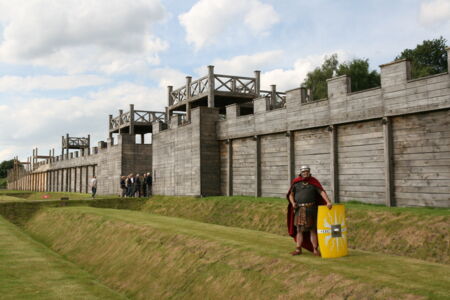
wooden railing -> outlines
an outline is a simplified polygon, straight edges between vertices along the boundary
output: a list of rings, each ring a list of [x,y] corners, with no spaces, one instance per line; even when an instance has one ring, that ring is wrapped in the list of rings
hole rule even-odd
[[[157,121],[165,122],[165,112],[144,111],[142,110],[133,110],[133,116],[130,111],[121,114],[115,118],[111,118],[110,123],[110,130],[115,130],[119,128],[124,125],[128,125],[132,123],[137,124],[147,124],[149,125],[154,122]]]
[[[214,74],[215,82],[215,91],[222,91],[234,93],[247,94],[256,94],[256,89],[255,78],[247,77],[243,77],[224,75]]]
[[[69,137],[63,139],[63,147],[76,148],[85,148],[89,147],[89,140],[88,138],[78,137]]]
[[[208,76],[205,76],[201,78],[192,82],[190,86],[190,95],[188,96],[192,97],[205,93],[207,93],[209,85],[208,84]]]
[[[146,111],[137,110],[135,111],[134,112],[134,122],[137,123],[151,123],[156,121],[160,121],[164,122],[165,120],[165,114],[164,112],[160,112]]]
[[[213,84],[215,92],[227,92],[236,94],[251,94],[256,96],[256,78],[224,75],[218,74],[213,75],[214,80]],[[211,87],[210,84],[210,76],[204,76],[194,81],[190,81],[183,87],[170,91],[170,95],[169,106],[176,105],[188,100],[191,98],[201,95],[206,95]]]

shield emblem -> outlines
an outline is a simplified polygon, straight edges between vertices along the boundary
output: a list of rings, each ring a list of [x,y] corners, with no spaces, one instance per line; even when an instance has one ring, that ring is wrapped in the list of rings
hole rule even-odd
[[[319,206],[318,209],[317,228],[319,247],[323,258],[333,258],[347,255],[347,228],[345,214],[345,207],[341,204],[333,204],[332,209],[328,209],[326,206]]]

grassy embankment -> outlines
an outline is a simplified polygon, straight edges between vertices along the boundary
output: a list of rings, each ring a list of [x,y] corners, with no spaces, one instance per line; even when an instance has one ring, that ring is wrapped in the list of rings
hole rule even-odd
[[[91,194],[85,193],[58,192],[36,192],[24,191],[4,190],[0,190],[0,202],[7,201],[18,201],[41,200],[59,200],[63,197],[68,198],[71,200],[92,199]],[[117,198],[117,195],[101,195],[96,197],[96,199],[104,199]]]
[[[450,263],[450,209],[422,208],[389,208],[382,206],[353,203],[345,203],[349,233],[349,247],[356,249],[372,251],[411,257],[441,263]],[[285,199],[276,198],[232,197],[213,197],[203,198],[154,196],[142,207],[143,211],[164,215],[190,219],[197,221],[264,231],[281,235],[286,235],[286,209],[287,203]]]
[[[308,254],[298,257],[292,257],[288,253],[292,248],[292,240],[288,237],[265,232],[198,222],[185,219],[161,216],[142,212],[84,207],[45,209],[37,213],[25,226],[26,230],[43,243],[93,274],[108,286],[132,298],[143,299],[177,298],[182,299],[221,299],[225,298],[246,299],[270,299],[319,298],[336,299],[346,298],[355,299],[444,299],[449,296],[450,276],[450,265],[438,264],[409,258],[352,250],[347,257],[336,259],[321,259]]]
[[[0,217],[0,299],[46,299],[125,299],[116,292],[99,283],[92,275],[64,259],[43,245],[33,240],[18,228]]]

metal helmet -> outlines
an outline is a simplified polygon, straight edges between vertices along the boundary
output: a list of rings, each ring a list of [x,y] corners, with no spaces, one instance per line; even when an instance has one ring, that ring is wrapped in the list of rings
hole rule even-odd
[[[300,169],[300,173],[304,171],[310,171],[310,167],[307,165],[302,165]]]

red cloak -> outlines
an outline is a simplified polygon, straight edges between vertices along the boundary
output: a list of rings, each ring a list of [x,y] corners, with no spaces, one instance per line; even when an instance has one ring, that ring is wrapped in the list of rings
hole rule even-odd
[[[305,178],[300,176],[293,180],[286,196],[288,201],[287,216],[287,220],[288,234],[296,240],[297,231],[297,227],[294,226],[294,222],[295,212],[291,203],[289,200],[289,196],[295,183],[302,181],[307,182],[317,187],[323,191],[324,190],[322,186],[319,181],[315,178],[311,176]],[[310,231],[306,232],[303,232],[303,236],[302,247],[312,252],[314,249],[310,239]],[[318,205],[326,205],[326,201],[320,196],[317,200]]]

